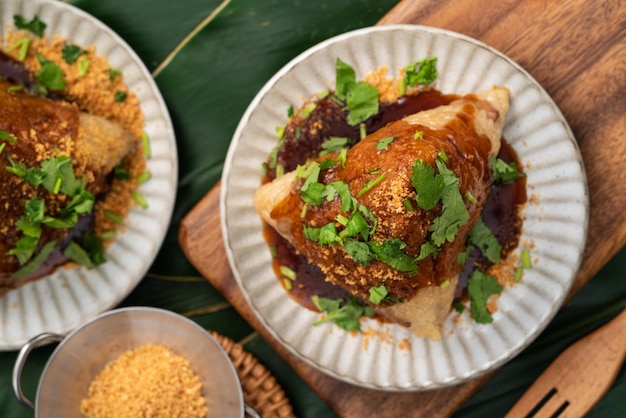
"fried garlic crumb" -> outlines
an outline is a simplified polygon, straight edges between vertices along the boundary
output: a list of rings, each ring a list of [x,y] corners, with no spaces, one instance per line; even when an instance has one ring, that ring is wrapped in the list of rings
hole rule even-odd
[[[182,418],[198,418],[206,416],[207,410],[206,400],[202,395],[202,386],[199,378],[193,371],[188,361],[164,346],[152,344],[147,344],[123,353],[119,357],[107,364],[90,385],[87,398],[81,401],[81,412],[87,418],[111,418],[140,417],[163,418],[177,417]]]

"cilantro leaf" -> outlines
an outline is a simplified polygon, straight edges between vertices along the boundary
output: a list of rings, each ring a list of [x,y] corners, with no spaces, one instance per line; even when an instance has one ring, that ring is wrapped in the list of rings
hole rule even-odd
[[[468,238],[470,243],[477,247],[488,260],[493,263],[498,263],[500,260],[502,247],[495,236],[482,219],[478,221],[470,232]]]
[[[388,137],[380,139],[377,143],[376,148],[376,149],[380,151],[383,150],[388,150],[389,148],[390,143],[395,140],[395,137]]]
[[[73,168],[70,157],[66,156],[60,156],[58,157],[52,157],[47,160],[42,161],[41,165],[41,169],[45,174],[42,184],[49,192],[56,193],[60,191],[70,196],[74,196],[81,183],[74,177]]]
[[[104,71],[107,72],[109,76],[109,80],[112,82],[115,78],[120,76],[122,75],[121,71],[117,69],[110,68]]]
[[[370,230],[370,226],[367,222],[364,217],[360,212],[356,211],[350,217],[345,225],[346,229],[339,235],[342,237],[352,237],[356,236],[360,234],[363,239],[367,240],[371,231]]]
[[[51,61],[44,59],[38,52],[37,56],[41,66],[40,71],[35,75],[36,87],[37,92],[47,95],[49,90],[62,90],[66,88],[67,84],[63,78],[63,74],[60,68]]]
[[[22,16],[17,14],[13,16],[15,27],[19,29],[24,29],[29,31],[39,37],[42,37],[44,32],[47,25],[43,21],[39,20],[38,16],[35,16],[32,20],[28,21]]]
[[[437,78],[438,74],[436,67],[437,57],[430,57],[408,64],[405,68],[405,77],[407,85],[410,86],[424,85],[431,84]]]
[[[92,268],[105,262],[106,260],[103,251],[103,247],[101,239],[96,235],[92,233],[86,233],[82,238],[82,246],[73,241],[67,246],[63,252],[64,255],[73,261],[89,268]]]
[[[34,272],[46,261],[52,252],[55,248],[56,244],[56,239],[45,244],[41,249],[37,255],[33,257],[30,261],[19,270],[11,275],[14,278],[18,278],[23,276]]]
[[[517,179],[525,176],[525,173],[519,171],[515,162],[513,161],[508,164],[501,159],[491,155],[490,160],[490,164],[492,172],[493,182],[496,184],[509,184]]]
[[[321,145],[321,150],[319,154],[321,156],[326,154],[339,152],[342,148],[346,148],[349,144],[349,138],[345,137],[331,137],[324,141]]]
[[[437,255],[440,249],[431,242],[427,240],[420,248],[420,253],[417,258],[418,259],[415,260],[420,261],[426,258],[431,255]]]
[[[388,265],[398,271],[413,274],[417,274],[417,263],[416,259],[405,254],[402,250],[406,247],[406,243],[396,238],[391,238],[381,243],[373,241],[367,243],[370,249],[377,259]]]
[[[419,207],[425,210],[430,210],[434,208],[440,200],[444,190],[445,185],[443,176],[436,175],[433,167],[421,160],[416,160],[415,164],[412,167],[413,174],[411,176],[412,183],[417,193],[416,200]]]
[[[325,185],[321,183],[316,182],[308,184],[306,189],[302,188],[300,191],[301,199],[305,202],[316,206],[321,204],[324,200],[325,196],[324,194],[326,187]]]
[[[8,251],[7,254],[16,256],[20,265],[24,265],[32,256],[36,248],[39,239],[31,236],[24,235],[15,243],[15,247]]]
[[[303,224],[303,234],[305,238],[321,245],[333,245],[340,242],[340,238],[339,237],[334,223],[331,222],[321,227],[311,227]]]
[[[459,180],[452,170],[448,169],[443,161],[437,159],[436,163],[440,174],[444,179],[445,188],[442,194],[442,212],[440,216],[434,220],[429,230],[432,231],[431,240],[436,246],[441,246],[446,240],[452,242],[458,232],[458,228],[466,223],[469,219],[469,214],[459,190]]]
[[[355,297],[350,295],[348,303],[340,307],[341,300],[335,300],[313,296],[313,302],[320,311],[326,311],[327,315],[313,324],[316,325],[330,321],[342,328],[349,331],[360,331],[360,318],[365,316],[370,317],[374,315],[373,309],[369,306],[360,305]]]
[[[345,101],[347,98],[349,90],[355,83],[355,72],[353,68],[343,61],[337,57],[336,66],[336,89],[335,93],[338,99]]]
[[[502,291],[502,287],[495,278],[479,271],[475,270],[470,276],[468,280],[468,285],[467,289],[469,298],[471,305],[471,317],[479,323],[491,323],[493,319],[487,308],[487,303],[490,296],[494,294],[498,294]]]
[[[372,116],[378,113],[379,107],[378,97],[379,93],[376,87],[364,82],[356,82],[354,69],[350,66],[338,58],[336,62],[336,89],[335,94],[338,99],[346,102],[348,109],[347,123],[354,127]]]
[[[379,110],[379,103],[378,99],[379,93],[376,87],[364,82],[357,82],[350,91],[346,100],[349,112],[346,120],[349,125],[355,126],[372,116],[377,114]]]
[[[368,266],[374,258],[374,256],[369,247],[367,243],[358,241],[351,238],[347,238],[344,243],[343,247],[347,254],[351,256],[354,260],[364,266]]]
[[[320,165],[316,162],[312,162],[306,165],[297,167],[296,178],[304,178],[305,180],[299,191],[300,194],[303,201],[313,205],[320,205],[324,200],[325,185],[318,182],[320,171]]]
[[[342,181],[335,181],[327,185],[324,194],[329,202],[332,200],[338,195],[342,203],[341,210],[344,212],[349,212],[353,210],[356,206],[355,200],[351,194],[349,186],[346,182]]]
[[[62,253],[71,260],[86,267],[90,268],[94,267],[94,265],[86,251],[76,243],[73,240],[66,248]]]
[[[65,45],[62,50],[62,57],[66,63],[70,65],[74,63],[82,54],[86,54],[88,52],[76,45],[71,44],[69,45]]]
[[[388,292],[384,284],[384,283],[380,285],[375,287],[371,287],[369,290],[369,301],[376,305],[378,305],[387,297],[388,293]]]
[[[16,144],[17,142],[16,138],[11,135],[8,133],[2,130],[0,130],[0,140],[4,140],[9,142],[13,144]]]

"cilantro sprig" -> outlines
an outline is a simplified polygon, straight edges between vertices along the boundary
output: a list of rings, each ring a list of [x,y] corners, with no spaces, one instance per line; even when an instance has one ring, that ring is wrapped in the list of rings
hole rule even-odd
[[[445,154],[440,154],[435,163],[438,173],[435,173],[435,168],[418,159],[412,168],[413,172],[411,180],[416,192],[416,201],[419,207],[425,210],[431,210],[441,202],[442,208],[441,214],[433,221],[429,229],[431,233],[427,247],[421,250],[431,253],[447,241],[452,242],[457,235],[459,227],[463,226],[469,219],[469,214],[462,197],[459,188],[460,181],[454,172],[447,167]]]
[[[62,49],[61,54],[62,52],[62,57],[66,63],[70,65],[77,61],[80,56],[87,53],[87,51],[83,49],[79,46],[74,44],[66,44]]]
[[[495,278],[476,269],[469,277],[467,290],[471,308],[471,315],[474,320],[479,323],[491,323],[493,319],[487,307],[488,300],[491,295],[500,294],[502,290],[502,287]]]
[[[39,37],[42,37],[47,26],[47,25],[36,16],[29,21],[22,16],[17,14],[13,16],[14,22],[15,27],[19,29],[24,29],[29,31]]]
[[[493,233],[481,218],[479,219],[470,232],[468,238],[469,243],[478,248],[487,259],[494,264],[499,262],[501,258],[502,247]]]
[[[35,89],[37,93],[47,95],[50,89],[57,91],[65,89],[68,86],[63,77],[63,74],[59,66],[53,62],[44,58],[41,54],[37,53],[37,57],[41,66],[40,71],[35,76],[35,83],[36,81]]]
[[[408,64],[405,68],[405,79],[408,86],[414,87],[420,85],[427,85],[433,83],[436,78],[437,78],[438,74],[436,67],[437,57],[430,57]]]
[[[367,305],[361,305],[355,297],[350,295],[347,304],[340,299],[332,299],[324,298],[314,295],[312,298],[313,303],[320,312],[326,312],[326,315],[321,319],[315,322],[314,325],[318,325],[327,322],[333,322],[340,327],[349,331],[360,331],[360,321],[361,317],[372,317],[374,313],[373,309]]]
[[[27,168],[25,164],[16,162],[7,156],[9,164],[5,167],[6,171],[22,178],[28,183],[34,186],[41,186],[50,193],[66,195],[68,203],[57,211],[54,216],[46,215],[45,201],[37,196],[24,203],[24,212],[15,223],[16,228],[22,232],[22,236],[7,254],[15,255],[23,268],[14,274],[14,277],[32,272],[47,258],[46,252],[50,251],[47,243],[35,254],[40,243],[43,227],[56,228],[71,228],[77,224],[79,216],[91,213],[95,199],[93,195],[86,190],[84,181],[80,181],[75,177],[70,157],[66,156],[56,156],[42,161],[38,167],[31,167]],[[90,267],[97,264],[105,256],[97,254],[103,252],[94,239],[86,236],[82,238],[87,248],[81,251],[78,243],[70,244],[66,249],[67,257]],[[89,262],[85,261],[85,254],[89,255]]]
[[[341,101],[346,103],[348,110],[347,123],[352,126],[356,126],[379,112],[379,92],[374,86],[362,81],[356,82],[356,78],[354,69],[342,60],[338,58],[336,62],[336,88],[335,95]]]
[[[493,182],[496,184],[509,184],[521,177],[525,177],[525,173],[519,171],[515,162],[513,161],[507,164],[505,161],[492,155],[490,158],[490,165],[492,172]]]

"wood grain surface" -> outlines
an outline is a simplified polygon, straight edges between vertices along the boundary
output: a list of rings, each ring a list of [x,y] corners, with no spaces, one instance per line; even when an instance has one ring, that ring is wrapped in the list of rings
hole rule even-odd
[[[542,0],[523,1],[507,0],[496,2],[488,0],[406,0],[401,2],[382,19],[378,24],[409,23],[438,27],[459,32],[480,40],[504,53],[524,67],[551,95],[565,116],[573,131],[584,159],[590,194],[590,214],[588,239],[583,262],[571,294],[579,290],[626,242],[626,173],[623,166],[626,159],[626,8],[622,1],[594,1],[572,0],[565,2]],[[420,393],[391,393],[360,388],[342,382],[318,372],[291,354],[270,336],[247,305],[232,275],[224,249],[219,220],[219,183],[188,213],[180,225],[179,242],[189,260],[322,398],[342,417],[448,417],[463,404],[490,376],[485,376],[455,387]]]

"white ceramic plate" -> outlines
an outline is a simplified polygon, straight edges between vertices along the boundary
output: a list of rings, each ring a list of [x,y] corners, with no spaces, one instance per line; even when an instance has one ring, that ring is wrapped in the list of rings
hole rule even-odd
[[[370,388],[400,391],[431,389],[458,383],[491,370],[513,357],[532,341],[553,317],[564,299],[579,267],[585,242],[588,216],[588,200],[585,175],[580,154],[571,131],[556,105],[536,81],[516,63],[494,49],[466,36],[434,28],[401,25],[362,29],[330,39],[301,54],[278,72],[255,97],[241,120],[230,147],[222,179],[221,218],[228,256],[236,278],[250,306],[276,339],[296,355],[318,369],[344,381]],[[523,213],[525,220],[520,243],[534,242],[531,254],[537,264],[524,274],[523,282],[505,289],[498,301],[493,324],[476,324],[465,312],[457,322],[448,317],[441,342],[417,338],[400,326],[367,320],[361,328],[377,330],[378,337],[365,338],[364,333],[353,335],[331,324],[311,325],[320,315],[302,307],[291,299],[279,284],[272,270],[270,254],[261,232],[261,222],[252,205],[252,195],[259,186],[262,162],[276,144],[275,127],[286,124],[286,109],[291,105],[298,108],[302,100],[329,87],[335,76],[335,62],[338,57],[355,68],[358,79],[383,65],[389,66],[391,76],[397,76],[399,69],[409,63],[429,56],[437,56],[439,76],[434,87],[445,93],[467,94],[502,85],[511,90],[511,110],[503,133],[526,166],[528,193],[538,199],[538,204],[528,204]]]
[[[117,237],[106,253],[107,262],[95,269],[77,268],[60,268],[54,274],[9,292],[0,299],[0,350],[17,349],[33,336],[43,332],[66,333],[91,318],[116,305],[132,290],[145,274],[157,253],[165,235],[171,216],[175,198],[178,166],[174,132],[165,104],[150,74],[139,58],[125,42],[109,28],[93,17],[74,7],[58,1],[34,0],[3,0],[0,4],[0,34],[13,26],[13,15],[18,14],[30,19],[36,15],[48,25],[45,32],[47,36],[59,35],[81,46],[95,45],[97,55],[107,56],[112,68],[120,69],[128,88],[138,96],[145,119],[145,130],[150,137],[152,155],[147,164],[153,176],[137,190],[144,196],[149,205],[148,209],[134,208],[125,222],[127,229]]]

